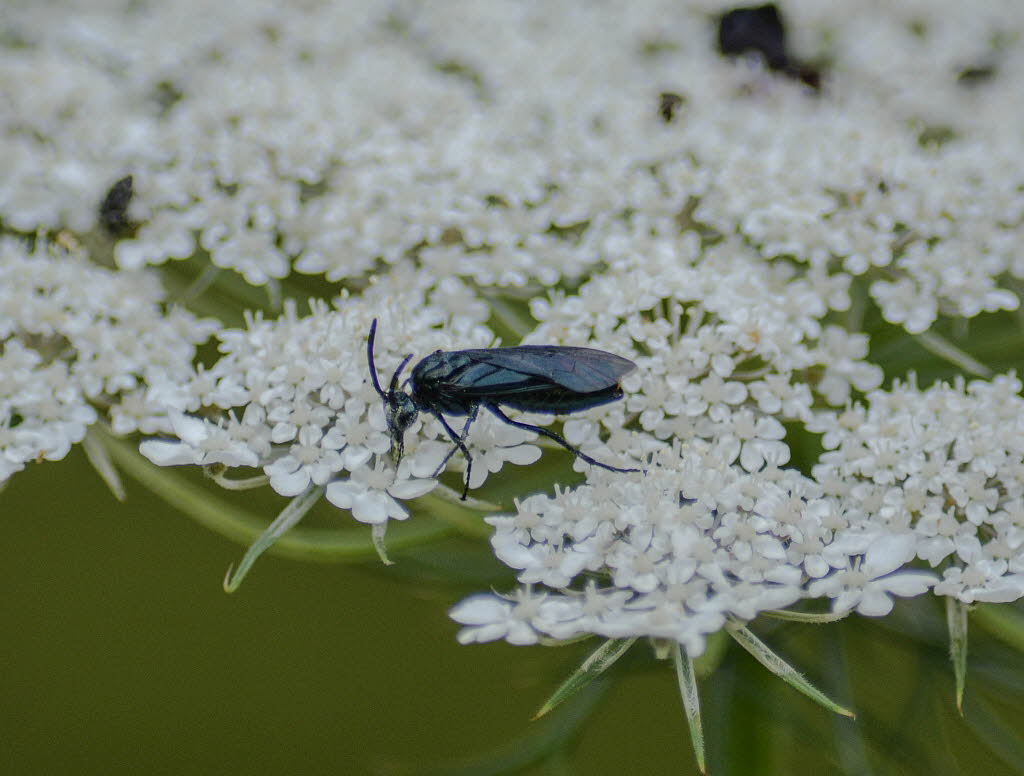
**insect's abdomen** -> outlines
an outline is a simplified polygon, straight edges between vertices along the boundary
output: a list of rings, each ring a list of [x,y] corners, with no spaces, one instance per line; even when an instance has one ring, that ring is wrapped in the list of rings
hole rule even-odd
[[[624,395],[620,386],[616,385],[606,389],[584,394],[548,385],[534,392],[527,392],[504,396],[498,403],[511,408],[524,411],[557,414],[581,411],[618,400]]]

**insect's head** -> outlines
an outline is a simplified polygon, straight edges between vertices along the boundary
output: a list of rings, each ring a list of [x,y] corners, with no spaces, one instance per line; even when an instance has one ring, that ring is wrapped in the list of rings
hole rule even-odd
[[[407,393],[400,391],[389,391],[386,398],[385,411],[389,431],[392,441],[392,455],[398,463],[404,454],[404,433],[407,428],[414,423],[418,415],[418,410],[413,400]]]
[[[389,388],[386,393],[380,385],[376,370],[373,352],[377,320],[375,318],[371,325],[367,346],[368,363],[373,384],[384,405],[385,416],[392,444],[391,453],[396,462],[400,461],[404,453],[404,431],[413,424],[418,416],[418,409],[412,397],[404,391],[400,390],[398,381],[401,373],[413,354],[406,356],[395,371],[389,384]]]

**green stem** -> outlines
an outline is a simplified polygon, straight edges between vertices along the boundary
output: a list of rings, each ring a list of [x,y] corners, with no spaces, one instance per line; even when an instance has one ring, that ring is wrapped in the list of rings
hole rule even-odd
[[[825,624],[835,622],[843,619],[849,616],[850,612],[845,612],[838,614],[830,612],[822,612],[818,613],[808,612],[802,612],[783,610],[769,610],[762,612],[765,616],[777,619],[791,621],[813,624]]]
[[[956,693],[956,702],[958,711],[963,715],[963,710],[962,706],[966,680],[968,636],[968,609],[967,605],[950,596],[946,598],[946,606],[947,622],[950,640],[950,654],[954,669]]]
[[[916,335],[917,341],[926,349],[938,356],[948,361],[969,374],[987,379],[993,377],[993,370],[964,351],[954,345],[947,339],[931,331],[926,331]]]
[[[421,505],[427,513],[437,520],[454,528],[458,533],[472,538],[489,540],[493,532],[493,528],[482,520],[480,508],[475,508],[478,503],[488,512],[498,511],[500,506],[468,499],[464,502],[454,502],[432,490],[417,499],[417,505]]]
[[[203,270],[193,281],[180,295],[178,301],[183,304],[190,304],[207,290],[216,280],[222,269],[210,263]]]
[[[236,591],[252,566],[261,554],[274,545],[278,539],[295,526],[309,511],[323,495],[324,490],[323,486],[309,486],[305,492],[293,498],[277,517],[249,547],[237,569],[229,568],[223,585],[225,592],[232,593]]]
[[[555,691],[535,714],[532,719],[536,720],[547,714],[576,693],[598,678],[620,658],[626,653],[637,639],[633,637],[622,639],[610,639],[605,641],[586,658],[583,662]]]
[[[105,435],[94,427],[90,428],[82,442],[82,447],[90,463],[107,485],[116,499],[121,502],[127,500],[123,484],[104,444]]]
[[[674,643],[672,655],[682,700],[690,731],[691,739],[699,771],[706,774],[705,749],[697,683],[692,659],[685,653],[680,644]]]
[[[247,545],[255,541],[267,529],[268,521],[264,516],[255,514],[219,497],[207,488],[200,487],[187,478],[167,468],[155,466],[140,455],[134,445],[108,436],[104,442],[112,459],[135,480],[198,523],[229,539]],[[354,524],[348,529],[317,529],[296,527],[278,539],[271,549],[274,554],[299,560],[319,562],[353,562],[377,559],[377,553],[366,525]],[[412,520],[398,522],[389,529],[389,547],[394,550],[421,545],[442,539],[454,533],[450,526],[424,515]]]
[[[796,689],[827,709],[843,716],[854,717],[853,712],[837,704],[816,688],[794,668],[786,662],[744,626],[737,623],[726,624],[726,629],[735,640],[766,668]]]

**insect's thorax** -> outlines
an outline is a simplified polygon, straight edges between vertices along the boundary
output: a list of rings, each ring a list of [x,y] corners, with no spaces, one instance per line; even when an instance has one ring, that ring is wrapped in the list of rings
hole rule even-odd
[[[410,378],[410,390],[412,398],[421,410],[458,416],[470,414],[480,401],[474,398],[463,395],[457,388],[456,384],[460,375],[473,365],[472,360],[456,352],[435,351],[418,362],[413,369]]]
[[[412,380],[410,385],[411,395],[417,406],[422,411],[457,416],[469,415],[481,402],[477,398],[459,396],[444,390],[439,390],[436,384],[426,383],[421,385]]]

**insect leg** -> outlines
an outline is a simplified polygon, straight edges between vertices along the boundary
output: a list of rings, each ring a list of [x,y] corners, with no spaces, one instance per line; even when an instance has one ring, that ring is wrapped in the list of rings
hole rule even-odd
[[[469,428],[472,422],[476,419],[479,405],[476,405],[468,417],[460,434],[456,435],[452,434],[452,430],[448,429],[449,434],[451,435],[456,444],[449,451],[432,476],[437,477],[444,468],[447,463],[457,450],[462,448],[468,459],[469,455],[464,448],[464,442],[468,435]]]
[[[461,434],[457,433],[447,422],[439,412],[434,415],[438,419],[455,444],[448,453],[433,476],[438,476],[445,465],[452,456],[456,450],[462,450],[467,462],[467,468],[463,493],[461,499],[466,500],[468,492],[472,463],[472,457],[465,442],[471,424],[475,419],[479,409],[479,405],[475,405],[470,413],[465,423]]]
[[[613,472],[626,473],[638,472],[642,470],[635,468],[622,468],[609,465],[596,460],[584,453],[557,434],[545,428],[513,420],[506,415],[493,403],[484,405],[497,417],[508,425],[538,433],[551,439],[588,463]]]

